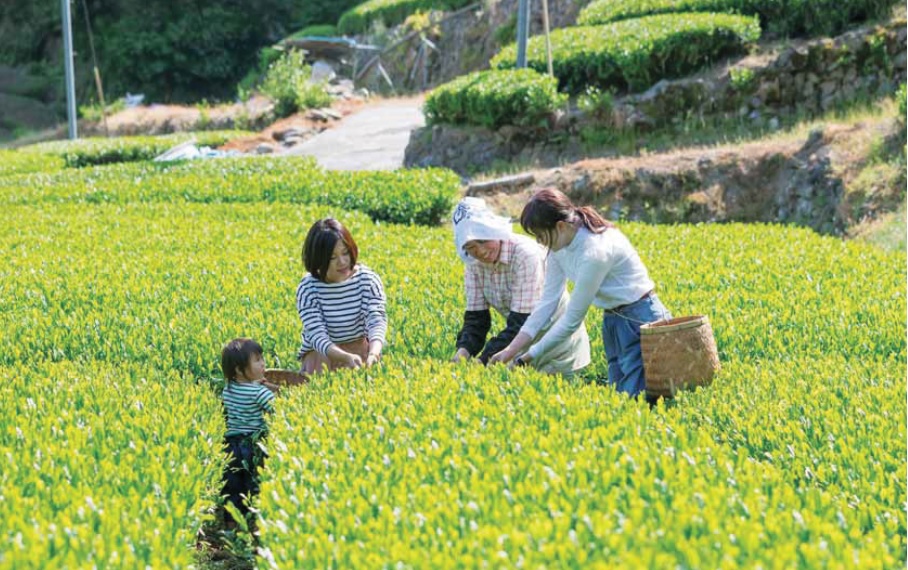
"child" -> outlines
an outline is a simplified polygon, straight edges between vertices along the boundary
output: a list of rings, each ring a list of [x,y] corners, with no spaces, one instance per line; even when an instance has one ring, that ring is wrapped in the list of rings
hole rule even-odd
[[[250,510],[243,498],[258,494],[258,469],[262,464],[262,456],[256,443],[268,433],[263,413],[272,413],[274,394],[263,385],[265,367],[262,348],[254,339],[238,338],[229,342],[222,351],[222,369],[227,382],[221,395],[227,424],[225,446],[231,455],[230,462],[224,474],[225,483],[222,493],[245,516]],[[228,526],[236,522],[228,515]]]
[[[307,272],[297,287],[296,300],[298,314],[304,327],[299,355],[302,373],[310,375],[334,369],[369,367],[379,362],[384,344],[387,326],[383,285],[377,274],[358,261],[358,248],[349,231],[338,221],[332,218],[325,218],[314,223],[307,235],[302,250],[302,260]]]

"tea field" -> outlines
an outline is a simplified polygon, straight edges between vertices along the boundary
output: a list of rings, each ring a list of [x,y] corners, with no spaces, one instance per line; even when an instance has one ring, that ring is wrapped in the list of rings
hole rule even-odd
[[[51,159],[0,154],[0,201],[6,215],[0,233],[5,262],[0,269],[0,463],[0,568],[184,568],[196,565],[195,538],[217,497],[223,421],[216,394],[221,346],[234,336],[251,336],[264,345],[269,366],[294,368],[300,333],[293,294],[303,271],[299,256],[304,235],[314,219],[332,214],[349,226],[360,247],[360,259],[382,276],[388,298],[389,336],[383,362],[375,368],[332,375],[279,397],[268,443],[269,458],[260,498],[260,568],[903,568],[906,562],[906,255],[775,225],[651,226],[621,223],[656,280],[660,297],[675,314],[708,314],[716,333],[723,369],[713,385],[651,409],[596,383],[606,372],[596,310],[587,317],[595,365],[573,383],[530,372],[449,364],[463,309],[462,274],[449,227],[437,225],[457,200],[457,177],[441,170],[357,175],[325,173],[305,159],[227,160],[165,166],[140,163],[68,168]]]

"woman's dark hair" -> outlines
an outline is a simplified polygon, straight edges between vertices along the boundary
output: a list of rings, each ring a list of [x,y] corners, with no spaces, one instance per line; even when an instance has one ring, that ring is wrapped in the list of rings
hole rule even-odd
[[[237,338],[229,342],[222,351],[221,360],[221,365],[224,376],[229,381],[236,381],[237,370],[245,370],[249,363],[253,355],[263,355],[263,349],[256,341],[246,338]]]
[[[351,266],[355,266],[358,258],[358,248],[351,234],[340,222],[333,218],[325,218],[314,223],[308,233],[302,248],[302,260],[306,270],[318,280],[323,281],[329,266],[333,252],[338,240],[343,241],[351,256]]]
[[[574,223],[579,220],[585,228],[594,233],[600,233],[615,226],[590,206],[576,207],[565,194],[553,187],[547,187],[536,192],[525,206],[520,217],[520,222],[523,229],[529,234],[540,239],[543,243],[550,244],[553,239],[556,225],[559,221]]]

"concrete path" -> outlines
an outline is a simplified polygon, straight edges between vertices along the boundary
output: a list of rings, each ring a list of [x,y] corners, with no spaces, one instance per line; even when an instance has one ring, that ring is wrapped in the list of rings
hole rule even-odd
[[[412,130],[424,126],[425,122],[421,109],[422,100],[417,98],[382,101],[366,107],[347,117],[338,125],[282,153],[286,155],[305,155],[315,157],[322,167],[332,170],[392,170],[402,166],[405,150]]]

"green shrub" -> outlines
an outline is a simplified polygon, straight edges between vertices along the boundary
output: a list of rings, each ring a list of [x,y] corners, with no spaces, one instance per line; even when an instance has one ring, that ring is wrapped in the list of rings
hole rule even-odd
[[[66,166],[65,162],[61,157],[30,150],[6,150],[0,149],[0,176],[6,176],[30,173],[48,173],[58,171]]]
[[[673,0],[596,0],[582,10],[578,18],[578,25],[586,26],[604,24],[622,20],[657,14],[697,12],[724,12],[759,16],[763,29],[772,34],[784,36],[817,36],[838,34],[854,23],[886,16],[897,1],[892,0]]]
[[[322,23],[336,23],[343,13],[349,9],[359,4],[363,3],[364,0],[306,0],[302,2],[296,2],[298,12],[294,21],[300,27],[318,25]]]
[[[62,158],[67,167],[74,167],[149,160],[180,143],[194,139],[199,146],[218,147],[232,139],[252,134],[244,131],[205,131],[201,132],[176,133],[158,136],[141,136],[102,138],[87,138],[83,139],[45,142],[23,148],[29,152],[54,156]]]
[[[331,24],[319,24],[308,26],[290,35],[287,39],[295,39],[305,37],[332,37],[336,36],[338,31],[336,26]]]
[[[577,107],[586,113],[601,121],[610,119],[614,108],[614,96],[612,92],[608,91],[604,91],[596,87],[588,87],[583,94],[578,97],[577,102]]]
[[[87,105],[79,105],[78,112],[79,117],[91,121],[99,121],[103,120],[105,113],[109,116],[119,112],[126,108],[126,104],[125,99],[121,98],[107,105],[103,112],[100,103],[95,103]]]
[[[0,456],[5,461],[0,486],[4,566],[12,568],[185,568],[193,565],[195,533],[219,476],[222,420],[216,395],[192,382],[216,374],[224,340],[245,334],[262,342],[270,366],[295,368],[300,327],[291,296],[301,276],[300,247],[313,220],[333,214],[349,228],[360,246],[360,260],[381,275],[387,295],[388,342],[382,363],[372,368],[319,376],[304,390],[286,390],[275,403],[259,510],[261,566],[279,568],[479,567],[493,559],[498,566],[537,568],[900,568],[905,566],[905,255],[796,228],[759,224],[650,225],[625,222],[620,226],[649,268],[661,297],[676,315],[709,314],[724,367],[711,386],[652,409],[605,386],[547,376],[531,370],[449,364],[463,309],[463,266],[455,253],[451,229],[379,224],[341,207],[278,202],[260,191],[255,182],[282,161],[269,159],[164,165],[130,164],[71,171],[68,191],[91,195],[149,192],[148,202],[103,203],[33,199],[5,207],[0,246],[7,255],[0,305],[0,374]],[[226,191],[244,193],[248,203],[218,203],[219,169],[249,171]],[[595,368],[602,373],[601,310],[592,309],[586,318]],[[195,171],[212,203],[187,203],[182,178]],[[0,189],[7,201],[36,182],[32,175],[19,186]],[[313,168],[293,159],[287,165],[311,177]],[[431,190],[431,178],[413,185]]]
[[[95,40],[100,55],[101,73],[105,80],[105,87],[111,96],[119,96],[128,91],[146,93],[146,101],[169,101],[192,102],[204,97],[214,100],[232,99],[234,87],[255,64],[258,51],[281,38],[300,0],[267,0],[260,2],[225,2],[218,0],[196,0],[188,4],[169,0],[105,0],[95,19]],[[83,26],[73,26],[79,54],[88,54]]]
[[[0,392],[0,454],[5,458],[0,486],[4,567],[26,570],[49,568],[191,568],[197,560],[192,547],[207,511],[213,508],[222,466],[223,415],[209,388],[195,383],[173,367],[85,360],[81,362],[30,362],[0,369],[4,379]],[[91,305],[83,298],[73,311],[80,314]],[[163,412],[178,409],[180,414]]]
[[[338,29],[342,34],[349,35],[366,32],[374,22],[379,21],[387,27],[393,27],[403,22],[409,16],[417,12],[435,10],[449,11],[458,9],[470,4],[474,0],[370,0],[349,10],[342,15],[338,23]]]
[[[345,172],[323,171],[310,157],[271,158],[239,157],[175,163],[140,163],[112,165],[34,177],[7,177],[0,181],[0,204],[52,202],[111,203],[119,204],[184,201],[205,203],[220,202],[279,202],[299,204],[322,204],[365,212],[375,220],[428,225],[439,224],[449,213],[460,190],[460,178],[452,172],[442,169],[422,169],[368,172]]]
[[[543,120],[566,101],[566,96],[557,93],[557,79],[542,75],[531,69],[516,70],[492,70],[477,72],[460,77],[433,90],[426,98],[425,111],[428,123],[474,124],[494,129],[507,124],[520,125],[534,125]]]
[[[659,79],[684,76],[726,55],[742,52],[746,44],[759,38],[760,28],[756,18],[721,14],[669,14],[622,21],[603,26],[556,29],[551,35],[553,66],[560,88],[574,94],[582,93],[588,86],[636,91],[646,89]],[[528,66],[542,72],[547,69],[544,37],[536,36],[529,41],[527,51]],[[516,45],[511,44],[493,58],[492,66],[502,69],[514,67],[516,60]]]
[[[316,107],[329,106],[332,100],[330,96],[326,91],[324,85],[310,82],[311,68],[305,62],[304,54],[299,51],[290,51],[270,65],[261,86],[261,92],[267,96],[274,102],[276,115],[283,117],[287,116],[299,110]]]

